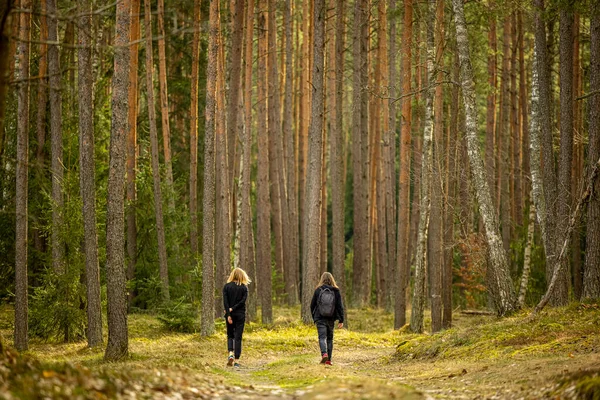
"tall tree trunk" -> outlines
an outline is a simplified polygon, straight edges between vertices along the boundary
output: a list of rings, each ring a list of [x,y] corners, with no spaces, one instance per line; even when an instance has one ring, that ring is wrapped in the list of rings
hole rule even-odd
[[[190,221],[190,241],[193,263],[195,267],[199,256],[198,240],[198,214],[197,210],[198,204],[198,186],[197,182],[198,170],[198,96],[199,74],[200,50],[201,24],[201,0],[194,0],[193,34],[191,84],[190,93],[191,97],[190,102],[190,167],[189,190],[190,195],[189,199]]]
[[[257,83],[258,93],[258,130],[257,134],[258,140],[257,193],[257,268],[258,296],[260,300],[263,323],[272,323],[272,291],[271,268],[271,237],[270,224],[271,208],[269,192],[270,181],[269,172],[269,162],[267,101],[267,87],[268,83],[267,70],[268,43],[267,32],[267,0],[258,0],[258,79]]]
[[[523,210],[522,199],[521,176],[521,159],[520,144],[521,142],[519,124],[518,101],[517,74],[517,67],[519,44],[517,33],[517,15],[514,11],[511,17],[511,43],[512,47],[511,56],[511,68],[510,72],[511,78],[511,136],[512,140],[511,145],[511,165],[512,163],[511,173],[512,177],[511,182],[511,194],[510,198],[511,206],[511,241],[515,239],[515,232],[514,225],[519,226],[523,226]]]
[[[24,351],[28,349],[28,273],[27,269],[28,247],[28,167],[29,145],[29,94],[30,90],[29,81],[31,25],[31,13],[22,12],[18,14],[19,20],[17,55],[18,64],[15,68],[15,76],[17,80],[18,99],[17,142],[16,188],[15,199],[16,227],[15,248],[15,319],[14,340],[15,348],[19,351]],[[24,10],[31,9],[31,0],[20,0],[20,8]]]
[[[48,31],[46,2],[40,2],[40,15],[39,19],[40,27],[40,32],[39,36],[40,42],[39,52],[38,71],[37,116],[36,126],[37,134],[37,148],[36,155],[37,167],[39,171],[45,171],[45,146],[47,127],[48,80],[48,62],[47,51]],[[33,229],[34,247],[40,254],[45,252],[46,239],[42,234],[41,229],[34,226]],[[0,114],[0,130],[4,130],[3,126]],[[2,147],[2,138],[3,133],[0,133],[0,147]],[[14,56],[10,63],[14,63]]]
[[[240,184],[241,206],[240,241],[240,260],[242,268],[246,268],[250,278],[256,283],[249,285],[248,308],[248,315],[250,320],[255,320],[256,316],[257,291],[256,276],[256,268],[254,248],[254,239],[252,223],[252,215],[250,195],[251,185],[251,159],[252,137],[252,82],[253,38],[254,4],[254,0],[248,0],[246,9],[245,46],[244,67],[245,71],[244,82],[244,128],[242,132],[243,137],[242,142],[242,164],[241,172],[242,176]]]
[[[322,139],[324,107],[323,101],[324,73],[324,32],[326,9],[324,0],[315,0],[313,17],[314,43],[314,56],[312,90],[312,102],[309,134],[308,165],[306,184],[306,217],[303,222],[305,235],[302,267],[303,273],[302,306],[302,319],[306,324],[312,321],[310,306],[312,295],[318,280],[318,269],[320,253],[320,221],[321,199],[320,191],[322,168]]]
[[[590,28],[590,75],[589,92],[594,94],[588,99],[589,121],[589,136],[588,165],[592,165],[593,161],[600,158],[600,114],[596,111],[600,109],[600,0],[593,0],[590,6],[591,15]],[[600,186],[600,179],[596,178],[593,188],[594,195],[590,198],[588,207],[586,239],[586,248],[582,298],[587,299],[600,299]]]
[[[525,30],[523,26],[523,12],[519,12],[518,16],[519,58],[519,107],[521,139],[521,156],[522,168],[520,172],[523,197],[523,204],[527,204],[531,202],[529,195],[531,192],[531,188],[529,179],[530,175],[529,135],[528,115],[527,94],[527,70],[525,66],[525,47],[524,42]]]
[[[581,135],[583,131],[583,117],[581,111],[581,102],[575,99],[581,96],[582,88],[581,70],[580,33],[580,14],[575,14],[573,29],[573,96],[573,104],[572,102],[574,116],[573,127],[574,131],[573,152],[573,167],[571,171],[571,182],[572,187],[576,188],[580,187],[584,174],[583,175],[584,162],[583,149],[584,145],[583,140],[577,140],[577,135]],[[582,293],[583,279],[582,268],[583,256],[582,258],[581,238],[582,234],[581,230],[578,226],[573,232],[571,252],[572,266],[573,293],[575,301],[580,301]]]
[[[490,0],[489,4],[490,12],[489,21],[488,40],[490,49],[488,54],[487,65],[489,91],[487,97],[486,132],[486,140],[485,155],[486,169],[488,177],[488,184],[490,188],[494,188],[497,165],[495,165],[495,147],[496,143],[495,139],[496,135],[495,129],[496,125],[496,115],[497,67],[497,46],[496,23],[496,14],[493,10],[496,5],[494,1]]]
[[[535,214],[535,206],[531,202],[530,207],[527,234],[527,241],[524,253],[524,262],[520,285],[518,301],[518,306],[521,307],[524,305],[525,297],[528,285],[530,273],[531,265],[531,253],[534,242]]]
[[[423,134],[423,143],[421,170],[420,216],[415,267],[415,282],[413,292],[410,327],[412,332],[419,333],[423,331],[423,322],[426,292],[426,273],[429,261],[427,246],[430,221],[432,185],[432,177],[435,170],[433,164],[434,160],[432,150],[434,131],[434,90],[431,84],[434,80],[434,69],[435,47],[434,38],[435,6],[436,0],[428,0],[427,23],[427,37],[426,42],[427,54],[426,67],[428,88],[425,95],[425,122]],[[431,279],[432,284],[438,287],[431,288],[432,298],[432,331],[436,332],[441,329],[441,305],[439,301],[434,311],[433,296],[439,296],[439,285],[442,277],[437,273],[442,271],[438,266],[432,266],[432,272],[437,275]],[[428,253],[438,252],[437,257],[431,257],[431,262],[442,262],[438,249],[434,249]],[[439,225],[430,234],[440,235],[441,215],[437,215]],[[439,245],[440,240],[438,236],[433,242]],[[433,268],[438,271],[433,272]]]
[[[93,75],[91,38],[92,14],[92,2],[89,0],[81,4],[81,16],[79,20],[79,46],[78,50],[79,82],[79,117],[80,175],[80,188],[82,200],[82,210],[84,223],[85,269],[87,296],[87,317],[88,323],[87,332],[88,346],[93,347],[102,343],[102,318],[100,284],[100,275],[98,257],[98,245],[96,229],[95,190],[94,132],[93,117]]]
[[[169,281],[166,244],[162,201],[161,184],[159,161],[158,136],[156,122],[153,79],[153,65],[152,36],[151,7],[150,0],[144,0],[145,10],[146,66],[146,88],[150,134],[153,182],[153,190],[158,248],[159,264],[159,272],[161,283],[161,293],[163,301],[168,301],[170,297],[169,292]]]
[[[479,206],[479,210],[484,222],[490,257],[494,272],[495,285],[493,285],[493,295],[498,315],[503,316],[516,311],[516,298],[510,277],[506,252],[504,251],[492,202],[491,196],[479,147],[479,141],[477,135],[477,114],[472,67],[469,52],[469,44],[467,34],[462,0],[453,0],[453,4],[457,34],[457,39],[461,70],[461,84],[463,91],[464,103],[466,111],[466,131],[468,151],[474,183],[478,189],[476,193]]]
[[[201,332],[202,336],[209,336],[214,332],[215,278],[214,262],[215,240],[215,203],[216,193],[215,180],[216,176],[215,137],[217,72],[218,64],[219,38],[220,40],[219,23],[220,13],[218,0],[211,0],[209,15],[209,36],[206,93],[204,148],[204,177],[203,210],[202,281],[202,301]]]
[[[136,183],[137,157],[137,125],[138,103],[138,51],[140,35],[140,24],[139,19],[141,0],[131,0],[131,8],[130,59],[130,65],[129,76],[130,84],[128,92],[128,126],[127,149],[127,206],[126,210],[127,216],[127,279],[132,280],[135,276],[135,268],[137,260],[137,239],[136,210],[135,203],[137,198]],[[130,290],[128,295],[129,307],[131,307],[134,297],[134,291]]]
[[[62,188],[64,174],[62,124],[62,109],[61,78],[58,45],[58,12],[55,0],[47,0],[48,20],[48,39],[50,43],[48,47],[48,66],[51,73],[49,79],[50,91],[50,125],[52,161],[51,165],[52,177],[52,230],[51,234],[52,252],[52,265],[55,272],[64,273],[65,244],[60,230],[64,224],[63,210],[64,206],[64,196]]]
[[[128,349],[126,278],[124,263],[124,190],[127,127],[127,98],[129,83],[128,78],[129,58],[129,51],[128,46],[131,21],[130,14],[131,9],[129,0],[124,0],[117,3],[114,47],[114,71],[112,83],[112,122],[109,155],[109,168],[107,196],[106,235],[106,254],[107,304],[108,340],[105,356],[105,360],[118,360],[128,355]]]
[[[536,9],[534,14],[535,24],[535,56],[537,75],[539,82],[538,88],[539,92],[539,120],[543,164],[542,177],[543,197],[548,200],[543,209],[537,203],[538,215],[542,214],[544,223],[540,223],[545,245],[546,261],[546,281],[549,285],[553,273],[556,260],[556,217],[557,179],[555,169],[555,163],[553,147],[552,119],[552,94],[551,90],[548,45],[546,38],[546,31],[544,19],[544,0],[535,0],[534,5]],[[532,157],[531,163],[532,175],[535,162]],[[534,118],[533,103],[531,116]],[[533,148],[531,148],[532,156],[535,157]],[[532,127],[530,135],[534,135]],[[532,144],[535,139],[531,138]],[[532,92],[532,100],[534,96]]]
[[[558,177],[557,217],[558,221],[557,226],[557,247],[564,241],[563,235],[569,222],[571,206],[571,172],[573,157],[573,27],[574,15],[571,1],[560,9],[560,131],[560,157]],[[569,298],[569,267],[561,269],[562,273],[557,278],[557,286],[550,300],[552,305],[567,305]],[[559,270],[559,266],[555,265],[554,271]],[[567,258],[564,262],[569,263]]]
[[[432,149],[433,155],[431,168],[432,174],[431,183],[431,209],[429,229],[429,270],[431,274],[430,279],[431,286],[430,290],[432,321],[432,333],[442,330],[442,278],[445,260],[444,253],[444,224],[443,203],[444,175],[442,167],[444,152],[443,146],[444,138],[443,111],[443,77],[444,15],[444,0],[436,0],[435,5],[435,48],[428,48],[428,52],[435,53],[435,64],[433,59],[427,62],[433,64],[428,67],[429,85],[433,85],[434,73],[435,68],[435,97],[431,99],[431,104],[434,121],[433,130]],[[433,21],[433,10],[430,10],[429,19]],[[428,44],[433,47],[433,42]]]
[[[289,225],[286,229],[289,236],[289,244],[287,264],[289,265],[288,270],[288,274],[284,277],[288,303],[288,305],[294,305],[298,303],[299,299],[299,262],[298,211],[296,181],[296,163],[294,133],[292,124],[293,120],[292,89],[293,85],[292,48],[292,19],[291,0],[285,0],[284,5],[285,45],[285,79],[283,113],[283,127],[285,142],[286,180],[287,199],[288,205],[288,221]]]
[[[0,159],[3,154],[5,139],[5,134],[4,123],[6,103],[5,99],[10,80],[13,76],[15,66],[16,40],[9,37],[9,29],[14,35],[18,35],[19,17],[10,14],[12,7],[16,5],[16,1],[4,0],[0,6]],[[41,20],[41,25],[40,30],[47,34],[47,28],[45,24],[46,19],[44,16]]]
[[[400,142],[400,165],[398,195],[397,263],[398,289],[396,294],[394,328],[398,329],[406,324],[406,292],[408,287],[410,270],[408,254],[410,192],[409,172],[410,166],[411,125],[412,115],[411,98],[409,97],[402,102],[402,120]],[[401,52],[403,56],[402,63],[402,95],[407,95],[411,90],[411,69],[412,57],[411,46],[412,40],[413,6],[412,0],[404,0],[404,26]]]
[[[165,42],[164,13],[164,0],[157,0],[158,43],[159,65],[159,73],[160,103],[163,143],[164,161],[166,169],[165,174],[169,210],[172,212],[175,207],[175,202],[173,188],[172,155],[171,152],[170,135],[169,112],[168,90],[167,83],[166,57]]]
[[[503,29],[502,73],[501,78],[501,111],[500,130],[498,134],[499,141],[497,150],[500,158],[499,168],[500,168],[498,176],[500,181],[498,187],[500,191],[498,204],[500,211],[499,215],[500,219],[502,238],[505,252],[508,253],[510,249],[510,243],[511,231],[510,227],[511,221],[510,206],[510,185],[511,181],[510,164],[511,123],[510,116],[510,58],[511,38],[510,34],[511,24],[510,17],[506,16],[504,20]],[[493,284],[494,280],[493,277],[489,284]]]
[[[388,116],[389,120],[387,132],[384,132],[384,143],[386,150],[387,158],[385,166],[386,192],[386,218],[387,244],[389,275],[387,281],[388,286],[387,291],[388,296],[385,301],[385,305],[386,311],[392,312],[395,304],[395,295],[398,287],[397,280],[396,249],[396,177],[395,169],[396,141],[396,131],[397,109],[396,101],[392,100],[387,102],[389,107]],[[389,35],[388,52],[387,56],[388,60],[388,73],[389,99],[395,99],[396,95],[396,20],[396,0],[388,0],[388,11],[386,16],[391,15],[389,19]]]
[[[237,157],[236,150],[237,144],[236,131],[238,126],[240,106],[239,105],[240,99],[243,45],[244,13],[244,0],[233,0],[231,11],[231,62],[229,68],[229,92],[227,108],[227,171],[229,172],[228,181],[230,185],[229,189],[232,205],[234,201],[235,174],[236,170],[234,161]],[[232,214],[232,219],[236,218]]]
[[[285,199],[285,166],[283,160],[283,140],[282,135],[279,81],[279,69],[277,63],[277,40],[276,9],[274,0],[268,0],[268,7],[268,74],[268,119],[269,141],[269,162],[270,192],[272,212],[272,224],[275,247],[275,266],[278,278],[282,279],[288,265],[284,266],[287,256],[284,252],[288,237],[287,233],[284,228],[287,224],[287,203]]]

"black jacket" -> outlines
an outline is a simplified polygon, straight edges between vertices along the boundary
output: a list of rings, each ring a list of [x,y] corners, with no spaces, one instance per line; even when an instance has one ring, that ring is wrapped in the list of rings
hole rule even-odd
[[[314,293],[311,303],[311,310],[313,321],[316,322],[320,320],[326,320],[333,321],[337,320],[341,323],[345,322],[344,321],[344,308],[341,296],[339,289],[328,285],[324,285],[317,288]],[[325,287],[331,289],[335,294],[335,311],[333,317],[325,317],[320,314],[318,304],[318,299],[322,289]]]
[[[229,282],[224,286],[223,291],[223,301],[225,313],[225,318],[231,315],[241,317],[245,316],[246,308],[245,302],[246,302],[248,295],[248,287],[245,285],[239,285],[234,282]],[[233,311],[229,312],[230,307]]]

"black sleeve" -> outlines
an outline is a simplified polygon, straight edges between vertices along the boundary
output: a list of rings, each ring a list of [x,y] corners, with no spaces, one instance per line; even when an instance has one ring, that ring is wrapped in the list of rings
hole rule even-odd
[[[225,315],[225,317],[228,317],[230,315],[229,308],[230,308],[229,303],[228,295],[227,290],[227,286],[226,284],[223,288],[223,300]]]
[[[232,311],[234,311],[242,306],[246,302],[248,295],[248,289],[246,285],[241,285],[243,286],[242,289],[243,290],[242,295],[242,299],[237,303],[231,307],[232,309]]]
[[[314,321],[315,311],[317,305],[317,301],[318,297],[319,288],[317,288],[314,293],[312,299],[310,308],[311,310],[311,314],[313,318],[313,322]]]
[[[336,308],[337,318],[340,323],[344,323],[344,307],[341,294],[339,291],[336,291]]]

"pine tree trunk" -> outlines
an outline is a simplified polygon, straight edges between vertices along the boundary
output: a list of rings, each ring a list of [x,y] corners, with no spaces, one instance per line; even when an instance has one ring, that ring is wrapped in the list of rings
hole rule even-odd
[[[254,239],[252,223],[252,215],[250,195],[251,185],[251,159],[252,137],[252,82],[253,38],[254,4],[254,0],[248,0],[246,11],[245,51],[244,64],[245,73],[244,80],[244,128],[242,132],[243,137],[242,142],[242,155],[241,170],[242,176],[240,184],[241,206],[240,241],[240,257],[241,267],[246,269],[253,283],[249,285],[248,308],[248,316],[251,321],[256,319],[257,288],[256,279],[256,268],[254,248]]]
[[[386,219],[387,241],[388,261],[389,275],[387,281],[388,286],[387,290],[388,296],[385,302],[386,311],[391,312],[395,304],[395,297],[398,285],[397,281],[396,248],[396,175],[395,171],[396,141],[396,130],[397,108],[396,101],[387,101],[389,109],[388,114],[389,121],[387,130],[384,134],[384,144],[386,149],[387,157],[385,168],[386,190]],[[389,99],[395,99],[396,95],[396,20],[397,18],[393,17],[389,19],[389,40],[387,57],[389,94]],[[395,16],[396,10],[396,0],[388,0],[388,13]]]
[[[410,184],[409,180],[411,140],[411,124],[412,116],[410,96],[402,102],[402,121],[400,141],[400,165],[398,195],[397,261],[398,290],[396,294],[394,328],[398,329],[406,324],[406,292],[408,287],[410,270],[408,254],[410,192]],[[411,46],[412,40],[413,6],[412,0],[404,0],[404,21],[402,45],[402,95],[408,94],[411,90],[411,69],[412,57]]]
[[[198,173],[198,96],[199,74],[200,50],[201,24],[201,0],[194,0],[194,16],[193,29],[194,31],[192,49],[192,64],[190,97],[190,171],[189,186],[190,234],[190,244],[192,253],[193,267],[195,267],[199,256],[198,221],[198,185],[197,181]]]
[[[469,52],[469,44],[467,34],[462,0],[453,0],[453,4],[457,34],[457,39],[461,70],[461,84],[463,91],[464,102],[466,113],[466,129],[468,152],[474,183],[478,189],[476,193],[479,206],[479,210],[484,222],[490,257],[490,261],[494,270],[495,287],[493,295],[496,308],[499,316],[510,314],[516,310],[516,298],[510,277],[506,252],[503,248],[486,175],[479,147],[479,141],[477,135],[477,113],[473,77],[473,72]]]
[[[47,0],[48,21],[48,41],[51,42],[48,47],[48,67],[51,72],[49,79],[50,91],[50,127],[52,160],[51,164],[52,178],[52,230],[51,234],[52,254],[52,265],[55,272],[62,274],[65,270],[65,247],[63,238],[60,231],[64,224],[63,210],[64,206],[64,195],[62,189],[63,178],[64,174],[63,161],[62,109],[61,79],[58,44],[58,20],[56,0]]]
[[[502,238],[505,252],[508,253],[510,249],[511,226],[510,199],[510,186],[511,182],[510,161],[511,126],[510,113],[510,58],[511,38],[510,34],[511,24],[510,17],[506,15],[503,26],[503,45],[502,64],[501,87],[501,126],[498,136],[500,142],[497,149],[500,157],[499,186],[500,193],[499,198],[500,219]],[[491,285],[495,281],[492,276]]]
[[[159,65],[159,73],[160,103],[163,143],[164,161],[166,169],[165,174],[166,185],[168,191],[167,196],[169,209],[172,213],[175,207],[175,202],[173,188],[172,155],[171,152],[170,135],[169,112],[168,90],[167,81],[165,40],[164,15],[164,0],[157,0],[158,43]]]
[[[574,17],[572,8],[570,4],[564,6],[560,11],[560,105],[560,157],[558,177],[557,217],[558,221],[557,226],[557,247],[564,241],[563,236],[569,221],[571,206],[571,171],[573,159],[573,23]],[[570,280],[569,267],[567,266],[558,277],[557,287],[550,300],[552,305],[566,305],[569,300],[569,292]],[[556,265],[554,271],[558,270],[560,266]],[[567,257],[564,262],[570,264]]]
[[[127,356],[128,350],[127,305],[126,290],[126,276],[124,266],[124,191],[127,127],[127,107],[129,55],[128,43],[131,22],[130,17],[130,0],[124,0],[117,3],[114,45],[114,72],[112,82],[112,123],[109,156],[109,170],[107,190],[106,239],[106,255],[107,303],[108,340],[105,356],[105,360],[117,360]]]
[[[305,235],[302,265],[303,269],[302,318],[305,323],[310,323],[312,319],[310,305],[314,289],[318,282],[318,269],[320,253],[320,225],[321,197],[320,192],[322,168],[322,139],[324,107],[323,101],[324,75],[324,31],[326,12],[325,0],[315,0],[313,16],[314,42],[314,56],[312,88],[312,102],[309,134],[308,165],[306,184],[306,217],[303,222]]]
[[[600,158],[600,114],[596,111],[600,109],[600,1],[594,0],[590,7],[591,12],[590,31],[590,75],[589,92],[594,94],[588,99],[589,121],[589,138],[588,161],[590,165],[596,160]],[[596,178],[593,185],[594,193],[590,200],[588,207],[586,239],[586,248],[582,298],[587,299],[600,299],[600,293],[600,178]]]
[[[260,301],[263,323],[272,323],[272,311],[271,248],[271,227],[270,223],[271,209],[269,190],[270,183],[269,170],[269,149],[268,144],[267,87],[268,83],[267,70],[268,45],[267,30],[267,0],[258,0],[258,79],[257,83],[258,93],[257,115],[258,121],[257,141],[258,145],[258,158],[256,191],[257,201],[257,274],[258,296]]]
[[[238,125],[240,109],[239,105],[240,99],[243,45],[244,13],[244,0],[233,0],[231,10],[231,62],[229,66],[229,87],[227,109],[227,170],[229,173],[228,180],[230,185],[229,190],[233,206],[235,187],[235,161],[237,157],[237,141],[236,132]],[[232,219],[236,218],[232,214]]]
[[[88,323],[87,332],[88,346],[93,347],[102,343],[102,318],[100,284],[100,275],[98,257],[98,245],[96,229],[95,190],[94,132],[93,115],[93,90],[91,32],[92,20],[92,2],[88,0],[81,5],[82,15],[79,19],[79,46],[78,50],[79,82],[78,88],[79,102],[79,126],[80,166],[80,188],[82,200],[82,209],[84,228],[85,270],[87,297],[87,317]]]
[[[138,104],[138,42],[140,38],[140,25],[139,18],[141,0],[131,0],[131,7],[130,60],[130,66],[129,75],[130,85],[128,91],[128,126],[127,149],[127,204],[126,209],[127,217],[127,279],[132,280],[135,276],[135,270],[137,259],[137,237],[136,214],[135,202],[137,198],[136,185],[137,155],[137,126]],[[131,307],[134,297],[134,291],[130,289],[128,297],[129,308]]]
[[[293,57],[292,50],[292,19],[291,0],[285,0],[284,5],[285,45],[285,78],[283,112],[283,127],[285,142],[286,179],[287,179],[286,185],[288,206],[288,218],[289,224],[286,229],[289,236],[288,263],[288,274],[284,277],[287,296],[288,305],[293,305],[298,304],[299,298],[299,252],[298,211],[296,181],[296,167],[295,146],[293,126],[293,107],[292,100],[293,72],[292,61]]]
[[[161,283],[161,293],[163,301],[168,301],[170,297],[169,292],[169,281],[167,257],[162,200],[159,160],[158,135],[157,131],[154,96],[153,75],[152,27],[151,16],[151,7],[150,0],[144,0],[145,12],[146,64],[146,88],[150,134],[153,182],[153,191],[157,238],[159,262],[159,272]]]
[[[31,23],[31,13],[22,12],[18,14],[19,23],[18,34],[19,38],[16,55],[18,62],[15,68],[15,76],[18,81],[17,86],[18,95],[17,144],[16,184],[15,199],[16,228],[15,247],[15,313],[14,346],[19,351],[24,351],[28,349],[28,274],[27,267],[28,249],[27,244],[28,240],[28,168],[29,146],[29,95],[30,89],[29,82]],[[30,0],[21,0],[19,5],[21,9],[27,10],[32,8]]]
[[[490,49],[488,55],[487,66],[489,91],[487,97],[486,132],[486,140],[485,155],[486,169],[488,177],[488,184],[490,188],[495,187],[496,168],[499,168],[495,164],[496,108],[497,74],[497,48],[496,25],[496,15],[493,11],[495,5],[495,1],[491,0],[489,5],[490,11],[488,37],[488,41]]]
[[[2,157],[4,148],[5,136],[4,124],[6,104],[5,99],[9,84],[9,80],[13,77],[15,65],[16,38],[10,38],[9,30],[16,36],[18,35],[19,17],[15,15],[10,14],[12,7],[18,5],[16,1],[3,0],[0,9],[0,157]],[[46,18],[42,17],[39,29],[47,35],[47,28],[45,24]],[[40,64],[40,72],[42,70]]]
[[[209,15],[209,36],[205,111],[204,156],[204,172],[202,254],[202,301],[201,332],[202,336],[209,336],[214,332],[215,298],[215,264],[214,260],[215,248],[215,209],[216,189],[215,180],[216,176],[215,137],[217,77],[219,42],[220,37],[219,26],[220,13],[218,0],[211,0]]]
[[[527,241],[524,253],[524,262],[519,292],[518,302],[518,306],[521,307],[524,305],[525,297],[528,285],[531,267],[531,253],[534,242],[535,213],[535,206],[531,202],[530,207],[527,234]]]
[[[529,195],[531,192],[530,180],[527,178],[531,176],[530,171],[529,136],[527,93],[527,70],[525,66],[525,59],[524,55],[525,51],[524,39],[525,31],[523,24],[523,13],[519,12],[518,16],[519,58],[519,107],[521,138],[521,152],[522,168],[520,172],[522,186],[523,200],[523,204],[527,204],[531,202]]]
[[[438,228],[430,231],[430,223],[432,184],[433,171],[435,171],[433,164],[434,160],[432,151],[434,131],[434,89],[431,85],[425,92],[425,122],[423,134],[423,143],[421,171],[420,216],[416,255],[415,278],[412,303],[410,327],[412,332],[419,333],[423,332],[423,322],[426,293],[426,272],[430,258],[427,251],[428,233],[438,235],[442,232],[439,225],[442,216],[438,214]],[[436,0],[428,0],[427,23],[427,38],[426,42],[427,54],[426,68],[428,85],[434,81],[434,68],[435,48],[434,38],[435,6]],[[434,272],[437,276],[431,279],[432,284],[437,286],[431,288],[432,300],[432,331],[436,332],[441,329],[441,305],[439,301],[439,285],[442,277]],[[437,248],[432,250],[429,254],[436,252],[438,257],[431,258],[431,262],[442,262]],[[438,304],[434,306],[434,296],[438,296]],[[439,266],[432,266],[437,272],[441,272]],[[430,242],[439,245],[439,238]]]

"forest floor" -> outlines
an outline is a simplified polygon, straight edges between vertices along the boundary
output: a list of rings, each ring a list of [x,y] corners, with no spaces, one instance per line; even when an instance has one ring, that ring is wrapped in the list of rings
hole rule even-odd
[[[185,399],[191,398],[252,399],[256,398],[347,399],[508,398],[600,398],[600,304],[574,304],[568,307],[548,310],[533,321],[528,321],[526,312],[500,320],[492,316],[469,316],[455,313],[454,328],[435,335],[418,335],[392,330],[392,315],[376,310],[349,310],[350,330],[335,330],[333,366],[321,365],[315,328],[298,322],[299,308],[276,308],[273,325],[247,324],[240,370],[226,367],[226,342],[223,321],[217,322],[217,333],[210,337],[169,332],[155,316],[135,313],[129,317],[130,358],[120,362],[104,363],[102,349],[88,349],[84,342],[63,344],[32,339],[29,351],[20,356],[5,346],[0,353],[0,398],[122,398],[126,399],[141,398]],[[12,307],[0,305],[0,334],[6,344],[11,345],[12,329]]]

